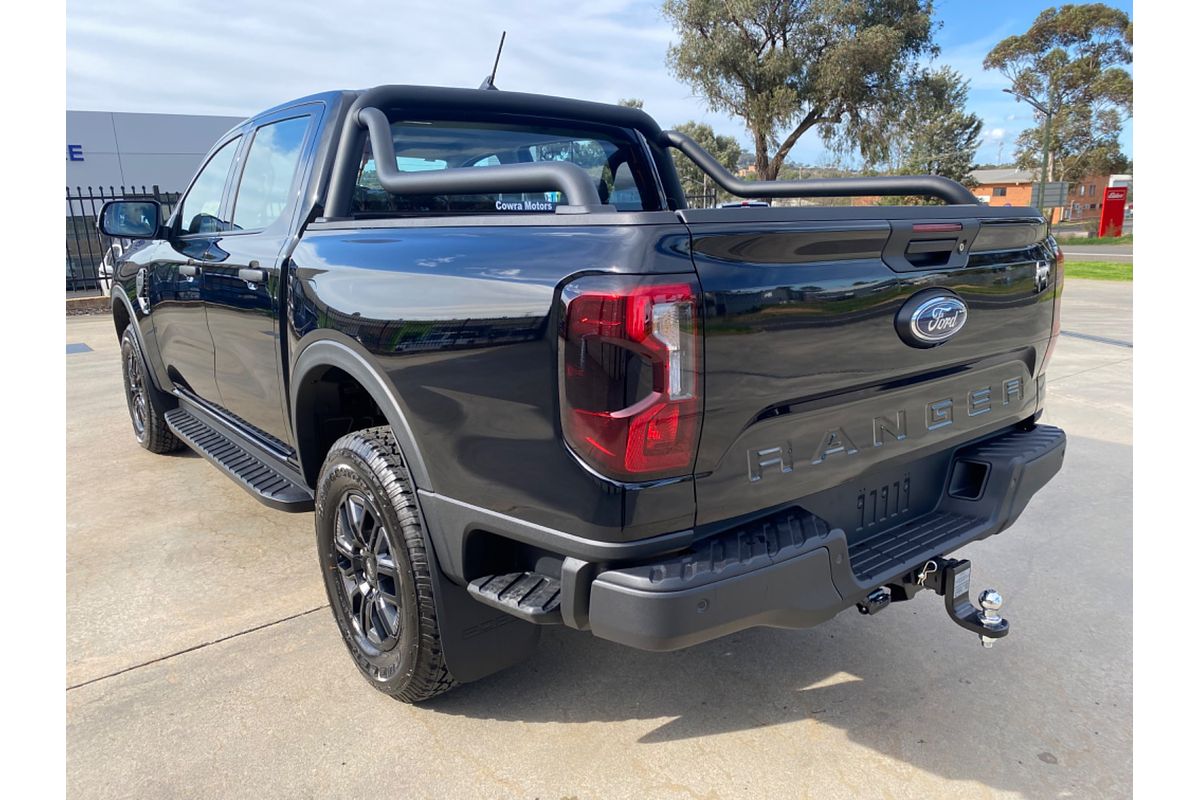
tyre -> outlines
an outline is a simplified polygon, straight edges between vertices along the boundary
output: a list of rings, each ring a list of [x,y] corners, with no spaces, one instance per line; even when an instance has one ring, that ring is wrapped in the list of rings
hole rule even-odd
[[[146,366],[131,325],[126,327],[121,339],[122,368],[126,400],[136,439],[143,448],[155,453],[168,453],[179,449],[182,443],[170,430],[163,414],[170,407],[167,400],[149,379]]]
[[[399,448],[388,426],[352,432],[333,443],[321,470],[316,491],[316,533],[319,558],[332,613],[346,645],[359,670],[376,689],[409,703],[425,701],[457,685],[446,665],[441,646],[431,572],[436,566],[426,547],[413,489]]]

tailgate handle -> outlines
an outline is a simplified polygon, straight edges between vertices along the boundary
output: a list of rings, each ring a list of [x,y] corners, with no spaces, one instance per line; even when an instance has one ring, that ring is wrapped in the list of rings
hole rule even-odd
[[[914,241],[910,242],[906,250],[906,254],[950,253],[957,247],[958,239],[938,239],[936,240]]]
[[[979,219],[966,218],[958,220],[895,220],[891,222],[892,230],[883,250],[883,260],[893,271],[906,272],[929,269],[958,269],[966,266],[970,256],[970,249],[980,229]]]

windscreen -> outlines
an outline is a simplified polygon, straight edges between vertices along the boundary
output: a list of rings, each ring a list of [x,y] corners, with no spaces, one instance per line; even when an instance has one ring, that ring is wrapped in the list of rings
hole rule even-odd
[[[411,172],[554,161],[572,162],[586,171],[595,182],[601,202],[615,206],[620,211],[658,210],[660,206],[644,153],[632,135],[618,129],[552,126],[544,123],[400,120],[390,124],[399,172]],[[352,207],[357,217],[408,215],[471,214],[520,214],[553,212],[564,199],[560,192],[472,194],[399,195],[386,192],[379,182],[375,161],[368,141],[363,152]]]

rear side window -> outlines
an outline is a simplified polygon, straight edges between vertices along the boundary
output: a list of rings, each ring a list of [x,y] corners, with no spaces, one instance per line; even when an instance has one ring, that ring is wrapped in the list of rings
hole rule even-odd
[[[240,136],[223,145],[205,165],[191,186],[181,205],[179,219],[182,234],[210,233],[224,231],[230,228],[229,222],[219,218],[221,202],[231,166],[240,140]]]
[[[260,127],[256,133],[250,147],[239,185],[232,220],[235,229],[254,230],[266,228],[280,218],[290,205],[293,186],[310,118],[306,116],[276,122]]]
[[[566,161],[582,167],[595,181],[600,200],[622,211],[658,210],[658,196],[642,151],[630,135],[618,129],[603,130],[533,124],[450,121],[396,121],[391,126],[398,170],[405,172],[478,167],[546,161]],[[456,195],[393,195],[384,190],[379,182],[374,158],[368,142],[364,153],[355,190],[354,209],[356,216],[393,215],[427,215],[476,213],[499,214],[552,212],[564,199],[559,192]]]

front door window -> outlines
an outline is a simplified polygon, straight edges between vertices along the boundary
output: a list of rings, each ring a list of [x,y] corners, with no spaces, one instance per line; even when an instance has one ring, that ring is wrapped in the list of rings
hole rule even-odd
[[[230,141],[220,148],[206,164],[192,185],[182,203],[179,216],[181,234],[196,234],[215,233],[228,230],[231,225],[219,217],[224,190],[240,137]]]

